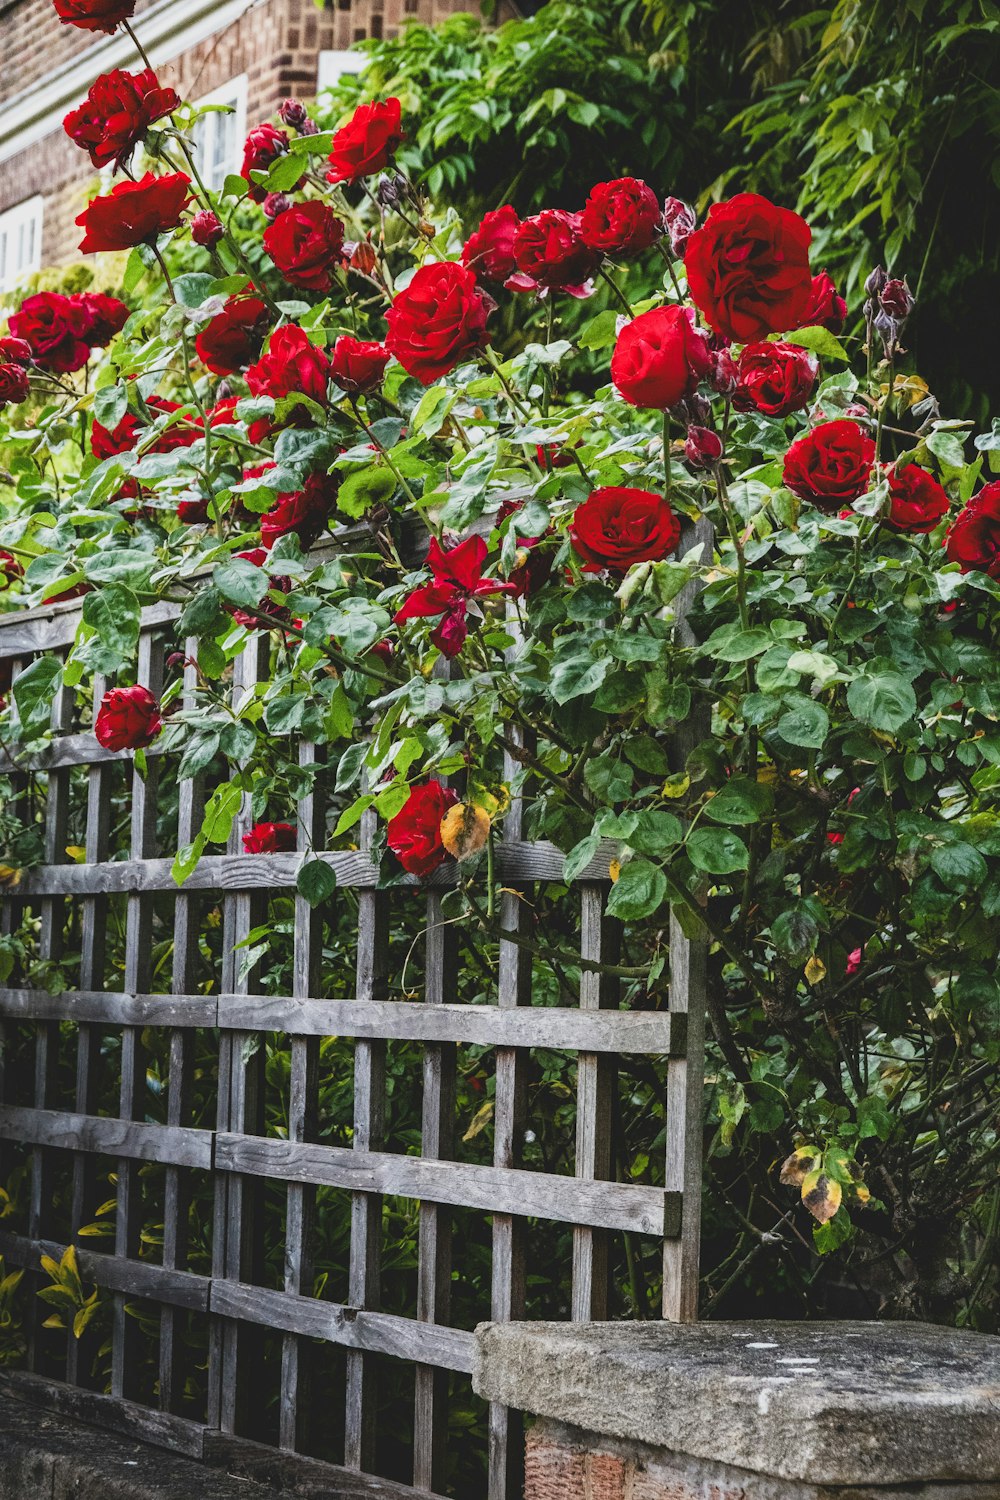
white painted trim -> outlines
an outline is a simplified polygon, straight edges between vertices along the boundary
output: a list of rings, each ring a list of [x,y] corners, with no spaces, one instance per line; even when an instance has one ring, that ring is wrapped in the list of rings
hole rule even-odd
[[[207,186],[213,190],[220,190],[226,175],[238,173],[242,164],[243,148],[247,130],[248,75],[244,73],[229,80],[224,84],[193,102],[195,108],[216,105],[230,106],[230,115],[216,112],[206,115],[195,125],[194,136],[199,170]],[[231,118],[233,122],[236,145],[233,156],[225,165],[220,177],[214,177],[210,163],[202,143],[214,148],[215,138],[222,122]]]
[[[12,291],[24,277],[40,269],[44,200],[40,194],[36,194],[0,213],[0,245],[5,237],[10,244],[11,237],[23,226],[30,224],[33,230],[33,242],[30,257],[14,267],[8,267],[6,254],[0,251],[0,294]]]
[[[333,87],[343,75],[360,73],[369,61],[368,56],[361,52],[350,50],[330,50],[324,49],[318,53],[317,90]]]
[[[0,106],[0,162],[18,155],[29,146],[60,129],[66,111],[80,103],[97,76],[114,68],[142,66],[128,34],[121,32],[100,39]],[[140,37],[154,67],[169,61],[230,26],[254,5],[256,0],[175,0],[158,0],[137,19]]]

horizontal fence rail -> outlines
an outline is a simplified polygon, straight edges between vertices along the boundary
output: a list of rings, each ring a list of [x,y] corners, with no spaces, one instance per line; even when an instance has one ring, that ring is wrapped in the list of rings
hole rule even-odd
[[[319,790],[301,801],[297,852],[247,856],[240,845],[251,811],[242,807],[226,853],[203,856],[179,889],[168,850],[155,847],[162,788],[173,787],[177,844],[189,843],[200,828],[204,791],[199,780],[176,782],[176,754],[152,746],[144,781],[127,755],[103,751],[90,730],[104,684],[62,692],[48,743],[28,756],[4,746],[0,764],[16,807],[41,806],[46,854],[0,891],[0,938],[28,931],[38,969],[15,969],[1,989],[0,1157],[21,1208],[0,1225],[0,1252],[39,1305],[25,1315],[26,1370],[4,1376],[10,1387],[84,1419],[199,1456],[215,1455],[249,1477],[273,1474],[273,1463],[386,1497],[472,1493],[449,1473],[449,1412],[468,1398],[473,1326],[457,1326],[456,1291],[485,1257],[487,1298],[480,1315],[516,1320],[529,1308],[534,1235],[544,1234],[544,1256],[565,1256],[566,1304],[547,1316],[608,1317],[611,1245],[636,1235],[663,1245],[663,1316],[689,1319],[696,1313],[704,953],[671,924],[669,977],[655,1009],[623,1009],[615,973],[621,933],[605,912],[612,844],[567,884],[559,848],[524,838],[523,807],[515,798],[495,846],[499,923],[492,999],[462,979],[458,932],[441,914],[454,868],[422,881],[387,877],[372,853],[373,818],[363,817],[357,850],[321,853],[328,823]],[[536,995],[525,937],[530,893],[554,885],[578,932],[576,1004]],[[664,1080],[667,1145],[653,1182],[632,1174],[617,1112],[618,1071],[627,1058]],[[565,1053],[575,1149],[567,1171],[525,1160],[533,1057]],[[73,1244],[83,1289],[97,1288],[105,1320],[93,1338],[46,1329],[41,1257],[59,1263]],[[0,618],[0,656],[15,676],[43,652],[65,653],[77,636],[78,604]],[[519,1416],[493,1406],[482,1420],[489,1500],[518,1494]],[[326,861],[337,876],[332,903],[350,902],[350,955],[324,947],[325,907],[313,910],[295,889],[305,855]],[[479,1060],[491,1113],[488,1154],[456,1119],[456,1077],[466,1048]],[[143,613],[138,680],[158,691],[180,609],[161,604]],[[385,1305],[389,1217],[414,1214],[415,1261],[405,1307]],[[319,1463],[302,1444],[311,1380],[336,1390],[338,1459]],[[253,934],[282,900],[291,954],[284,994],[265,984]],[[424,952],[418,983],[390,999],[391,931],[399,923]],[[231,689],[235,708],[270,671],[269,637],[254,634],[237,660]],[[335,1074],[349,1084],[350,1118],[333,1122],[321,1110],[321,1083]],[[378,1475],[387,1441],[408,1443],[412,1459],[405,1483]],[[393,1134],[400,1077],[420,1101],[405,1134]],[[342,1285],[318,1273],[332,1240],[344,1246]],[[265,1096],[282,1090],[281,1133],[265,1125]],[[69,932],[80,954],[70,982],[61,982]],[[325,747],[300,745],[300,764],[317,765]],[[340,1360],[335,1376],[315,1374],[327,1354]],[[125,953],[123,967],[109,968],[112,936]],[[194,702],[195,676],[186,669],[184,702]],[[153,1079],[147,1059],[167,1059]]]

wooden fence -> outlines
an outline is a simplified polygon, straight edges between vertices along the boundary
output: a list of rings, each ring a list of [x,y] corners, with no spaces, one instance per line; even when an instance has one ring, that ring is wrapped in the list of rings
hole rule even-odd
[[[31,763],[16,755],[1,766],[19,799],[31,784],[43,794],[45,858],[2,895],[2,933],[11,934],[32,914],[42,973],[58,964],[71,906],[81,957],[71,985],[50,994],[30,972],[0,994],[5,1040],[0,1119],[5,1174],[25,1163],[27,1215],[17,1232],[0,1223],[0,1251],[36,1291],[38,1261],[76,1237],[82,1278],[111,1298],[105,1382],[77,1338],[56,1339],[64,1367],[53,1370],[53,1337],[39,1327],[50,1307],[27,1313],[27,1372],[5,1377],[41,1399],[94,1421],[261,1476],[278,1460],[286,1472],[337,1474],[301,1455],[301,1395],[320,1346],[341,1349],[342,1469],[360,1494],[444,1492],[450,1382],[470,1374],[473,1328],[454,1325],[450,1301],[468,1243],[451,1222],[479,1219],[493,1249],[489,1317],[506,1320],[524,1316],[532,1225],[567,1225],[566,1315],[580,1321],[608,1316],[609,1241],[623,1232],[663,1242],[663,1316],[691,1320],[697,1309],[704,951],[671,926],[670,977],[660,1009],[621,1010],[612,979],[595,968],[581,968],[577,1004],[533,1004],[531,958],[518,942],[529,890],[563,881],[560,851],[522,838],[522,807],[514,801],[495,852],[502,907],[495,1004],[473,1003],[459,991],[455,926],[440,919],[449,873],[384,889],[369,849],[373,829],[365,821],[358,851],[325,854],[342,893],[356,896],[356,973],[350,998],[323,1000],[322,912],[294,892],[301,854],[243,855],[249,808],[239,814],[227,854],[204,857],[180,890],[154,842],[158,788],[169,756],[151,751],[145,782],[80,724],[80,696],[65,689],[56,705],[51,746]],[[576,1055],[576,1175],[523,1166],[527,1066],[535,1048]],[[666,1159],[651,1185],[621,1177],[611,1150],[617,1059],[629,1053],[648,1059],[666,1085]],[[463,1161],[456,1148],[455,1089],[457,1048],[492,1049],[493,1163]],[[386,1358],[412,1367],[412,1486],[375,1477],[386,1434],[377,1378]],[[416,1201],[418,1254],[412,1302],[404,1315],[381,1308],[383,1211],[395,1199]],[[0,661],[18,674],[41,652],[66,653],[80,620],[77,605],[0,617]],[[289,993],[266,995],[245,958],[248,938],[277,894],[295,902]],[[389,930],[394,901],[426,904],[422,999],[387,999]],[[420,1071],[420,1151],[386,1144],[386,1048],[409,1042]],[[597,858],[561,899],[577,907],[581,959],[601,965],[616,948],[615,924],[605,916],[608,855]],[[316,1114],[322,1038],[353,1060],[353,1122],[348,1144],[328,1144]],[[343,1301],[316,1285],[313,1257],[318,1193],[349,1233],[349,1276]],[[496,1406],[487,1414],[490,1500],[518,1493],[518,1415]],[[175,608],[160,604],[144,613],[137,680],[158,691],[174,637]],[[288,1038],[287,1130],[264,1133],[265,1034]],[[217,1049],[215,1118],[192,1119],[196,1034]],[[232,688],[237,704],[269,670],[269,636],[256,634],[236,662]],[[206,1407],[192,1418],[184,1376],[192,1321],[204,1331]],[[188,1204],[197,1183],[214,1195],[211,1244],[194,1250],[188,1238]],[[158,1117],[148,1109],[146,1047],[155,1033],[169,1056]],[[178,783],[177,842],[188,842],[201,823],[198,779]],[[277,1201],[284,1257],[277,1278],[261,1269],[262,1223]],[[220,972],[204,978],[198,946],[206,911],[221,912]],[[323,848],[326,810],[318,792],[299,805],[299,843]],[[127,960],[113,988],[105,962],[108,925],[121,906]],[[112,776],[132,798],[127,845],[111,846]],[[162,1197],[162,1245],[143,1242],[143,1196],[152,1180]],[[78,1237],[108,1195],[106,1176],[113,1178],[113,1238]],[[154,982],[154,939],[168,924],[170,984]],[[137,1374],[143,1327],[157,1349],[153,1382]],[[278,1403],[272,1450],[262,1447],[261,1402]],[[116,1069],[118,1108],[100,1103],[99,1074]],[[84,828],[82,851],[67,852],[70,826]],[[70,1068],[73,1097],[57,1081]],[[303,764],[320,753],[302,743]]]

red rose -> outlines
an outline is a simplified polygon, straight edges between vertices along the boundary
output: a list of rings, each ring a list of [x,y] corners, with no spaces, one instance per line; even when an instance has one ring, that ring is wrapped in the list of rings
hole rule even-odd
[[[714,329],[741,343],[764,339],[767,335],[800,327],[813,289],[808,254],[812,231],[799,215],[778,207],[757,194],[745,193],[711,207],[704,225],[689,236],[684,262],[691,296]]]
[[[697,216],[693,208],[677,197],[668,197],[665,201],[663,213],[663,222],[670,241],[672,254],[676,257],[683,257],[688,242],[697,225]]]
[[[192,240],[201,247],[212,248],[225,237],[225,229],[215,213],[210,210],[201,209],[192,216],[190,228]]]
[[[433,581],[414,589],[392,619],[397,625],[413,618],[439,618],[439,623],[430,634],[431,641],[449,660],[458,654],[468,634],[466,615],[471,601],[499,593],[517,593],[515,585],[483,577],[483,569],[488,553],[487,542],[481,536],[473,536],[445,551],[436,537],[431,538],[427,558]]]
[[[18,404],[27,399],[30,389],[27,371],[20,365],[8,363],[0,363],[0,407],[10,404]]]
[[[249,854],[269,854],[295,851],[297,842],[296,828],[287,822],[260,822],[242,836],[243,850]]]
[[[9,317],[11,334],[28,344],[35,362],[43,369],[59,373],[70,373],[83,367],[89,358],[90,346],[85,336],[87,322],[79,298],[51,292],[40,292],[25,299],[18,311]]]
[[[22,565],[13,553],[6,549],[0,548],[0,577],[3,581],[3,587],[8,587],[15,581],[23,577],[24,570]]]
[[[251,393],[256,396],[265,395],[278,398],[292,394],[304,394],[321,403],[325,402],[330,371],[330,363],[325,351],[312,343],[304,331],[297,324],[287,324],[276,330],[271,336],[266,353],[246,371],[246,380]]]
[[[253,181],[250,172],[257,171],[266,172],[275,160],[288,153],[289,143],[287,133],[269,123],[265,122],[252,129],[246,137],[243,160],[239,173],[250,185],[248,196],[254,201],[259,203],[263,201],[267,193],[266,187]]]
[[[144,748],[154,740],[163,728],[158,699],[145,687],[136,685],[124,688],[112,688],[104,694],[95,725],[95,735],[100,745],[112,751]]]
[[[329,292],[332,281],[332,269],[343,260],[344,226],[328,206],[318,201],[310,201],[289,208],[272,222],[262,236],[264,248],[290,284],[321,293]]]
[[[906,533],[930,533],[949,511],[950,503],[947,494],[934,477],[916,464],[911,463],[901,468],[894,466],[887,471],[890,499],[890,506],[887,522],[895,530]]]
[[[744,349],[738,363],[738,385],[733,397],[733,405],[740,411],[757,411],[770,417],[781,417],[806,407],[815,387],[818,371],[818,360],[806,350],[787,343],[766,341],[749,344]]]
[[[93,165],[99,168],[112,162],[118,170],[142,139],[151,124],[168,115],[180,105],[180,98],[172,88],[161,88],[154,73],[149,68],[135,74],[116,69],[98,77],[90,89],[85,102],[64,117],[64,130],[74,142],[89,153]]]
[[[634,563],[665,558],[675,549],[680,537],[680,524],[669,503],[663,496],[645,490],[625,487],[608,487],[595,490],[575,511],[570,530],[570,538],[574,551],[587,562],[623,575]]]
[[[465,243],[462,253],[462,262],[476,273],[478,277],[502,284],[515,270],[514,241],[521,222],[513,207],[505,205],[499,209],[485,214],[478,228]]]
[[[280,537],[293,532],[297,534],[301,550],[306,551],[320,536],[335,505],[339,481],[336,475],[314,474],[307,478],[303,490],[279,495],[277,501],[261,518],[260,528],[262,548],[269,550]]]
[[[84,253],[130,249],[142,243],[154,243],[158,235],[176,227],[180,222],[182,211],[188,199],[190,180],[185,173],[174,173],[158,177],[148,172],[137,182],[126,181],[118,184],[107,195],[95,197],[75,221],[85,232],[79,248]]]
[[[837,419],[819,425],[792,444],[785,456],[783,478],[784,485],[799,497],[810,501],[822,510],[835,511],[857,499],[867,490],[875,455],[875,443],[857,423],[849,419]]]
[[[801,318],[801,327],[822,326],[839,335],[844,326],[848,310],[846,302],[837,290],[835,284],[827,271],[824,270],[812,277],[810,298]]]
[[[397,294],[386,315],[388,331],[384,345],[408,372],[427,386],[451,370],[463,359],[488,342],[486,324],[493,305],[484,298],[470,269],[453,262],[439,262],[422,266],[414,275],[405,290]]]
[[[0,362],[17,364],[25,366],[30,365],[32,361],[32,351],[30,345],[23,338],[5,337],[0,337]]]
[[[442,864],[448,856],[441,839],[441,824],[446,812],[460,800],[455,792],[435,781],[411,788],[408,799],[399,813],[389,820],[387,827],[387,844],[406,871],[422,878],[428,876]]]
[[[723,443],[718,434],[712,430],[698,425],[692,425],[688,428],[685,444],[685,456],[692,467],[699,469],[712,469],[723,454]]]
[[[581,234],[585,243],[600,254],[612,257],[636,255],[652,245],[661,222],[661,210],[655,194],[647,184],[638,179],[627,177],[596,185],[591,191],[581,215]]]
[[[351,394],[360,394],[375,389],[381,382],[391,355],[383,344],[362,341],[343,334],[336,340],[330,365],[332,375],[335,382],[341,389]]]
[[[264,301],[251,294],[240,293],[229,298],[223,309],[202,328],[196,339],[196,351],[203,364],[216,375],[228,375],[244,369],[259,353],[261,343],[270,323],[270,316]]]
[[[331,182],[351,181],[383,171],[405,137],[400,127],[401,109],[399,98],[391,98],[383,102],[375,102],[359,106],[349,122],[334,133],[329,160],[331,165],[326,178]]]
[[[129,316],[129,308],[117,298],[101,293],[82,293],[78,297],[82,318],[82,334],[91,347],[104,347],[123,327]]]
[[[94,456],[101,461],[115,455],[135,448],[144,431],[139,418],[127,411],[114,429],[109,430],[95,419],[92,425],[91,446]],[[159,435],[144,451],[151,453],[166,453],[182,447],[189,447],[202,436],[201,420],[192,416],[172,425]],[[148,398],[146,403],[153,412],[168,415],[181,410],[180,404],[154,394]]]
[[[674,406],[694,391],[698,383],[709,371],[711,359],[707,340],[696,326],[694,310],[676,305],[669,305],[651,309],[626,324],[619,335],[611,362],[611,379],[616,388],[629,403],[637,407],[664,410]]]
[[[514,243],[515,262],[522,277],[514,277],[516,290],[529,290],[535,287],[582,292],[585,284],[599,267],[601,255],[584,242],[581,231],[582,215],[561,210],[544,210],[537,215],[523,221],[516,233]]]
[[[113,33],[122,21],[132,18],[136,0],[54,0],[54,7],[61,23],[74,25],[85,30]]]
[[[948,560],[959,564],[962,572],[984,572],[996,579],[1000,579],[1000,480],[996,480],[983,487],[959,512],[948,533],[945,543]]]

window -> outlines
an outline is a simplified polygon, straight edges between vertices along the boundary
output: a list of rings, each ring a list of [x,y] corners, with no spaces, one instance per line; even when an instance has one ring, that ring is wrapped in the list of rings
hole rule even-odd
[[[221,190],[226,176],[238,173],[242,162],[246,128],[247,76],[242,75],[196,101],[197,107],[214,106],[213,110],[198,121],[194,129],[195,159],[207,187],[214,191]]]
[[[360,73],[368,60],[365,54],[349,50],[322,50],[319,54],[318,77],[318,90],[333,87],[343,75]]]
[[[0,214],[0,292],[10,291],[28,274],[41,268],[41,237],[43,210],[43,197],[37,195]]]

